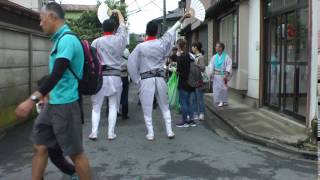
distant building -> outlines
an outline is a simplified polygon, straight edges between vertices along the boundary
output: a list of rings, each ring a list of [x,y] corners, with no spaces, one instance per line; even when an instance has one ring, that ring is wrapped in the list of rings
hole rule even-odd
[[[168,29],[174,25],[183,15],[183,9],[179,8],[176,9],[172,11],[169,11],[167,15],[166,16],[166,24],[164,27],[163,23],[163,19],[164,17],[162,16],[152,20],[158,23],[158,29],[159,35],[163,35],[166,31]]]
[[[76,19],[80,18],[81,14],[86,11],[93,11],[97,10],[97,6],[95,5],[85,5],[69,4],[62,4],[62,6],[65,11],[65,17],[68,19]]]
[[[44,4],[49,1],[47,0],[10,0],[10,1],[25,7],[25,8],[30,9],[34,11],[37,11],[38,12],[43,5]]]
[[[229,84],[230,90],[241,97],[245,100],[250,101],[250,105],[257,107],[265,107],[270,110],[280,114],[285,114],[289,117],[310,127],[312,119],[316,118],[316,93],[317,66],[320,50],[317,45],[318,43],[318,26],[319,20],[316,16],[319,10],[320,6],[318,6],[319,0],[243,0],[199,0],[204,4],[206,12],[206,18],[203,23],[192,18],[184,22],[183,31],[189,43],[198,41],[202,42],[205,51],[206,51],[205,57],[208,61],[214,54],[214,47],[216,42],[220,41],[226,44],[226,51],[231,57],[233,61],[233,77]],[[186,0],[187,10],[191,3],[191,0]]]

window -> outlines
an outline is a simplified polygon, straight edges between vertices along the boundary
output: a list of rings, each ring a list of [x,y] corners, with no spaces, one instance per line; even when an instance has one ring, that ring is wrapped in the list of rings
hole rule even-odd
[[[233,13],[221,19],[220,24],[220,38],[219,36],[220,41],[224,43],[225,45],[225,51],[232,59],[233,63],[233,67],[236,68],[238,64],[238,55],[237,57],[238,51],[238,17],[237,13]]]
[[[265,2],[266,12],[266,16],[269,16],[275,13],[285,10],[289,10],[298,6],[303,6],[307,5],[307,0],[266,0]]]

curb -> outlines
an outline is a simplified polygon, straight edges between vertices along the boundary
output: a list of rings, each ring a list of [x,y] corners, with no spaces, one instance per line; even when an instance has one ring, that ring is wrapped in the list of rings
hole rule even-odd
[[[317,161],[318,155],[317,157],[317,152],[307,151],[303,150],[299,150],[298,148],[284,144],[278,142],[273,139],[263,137],[249,133],[242,129],[238,126],[233,123],[217,113],[212,106],[207,103],[209,102],[205,102],[207,108],[216,116],[225,123],[236,132],[239,136],[245,140],[259,144],[267,147],[272,148],[286,152],[293,154],[299,155],[305,158],[306,159],[313,160]]]

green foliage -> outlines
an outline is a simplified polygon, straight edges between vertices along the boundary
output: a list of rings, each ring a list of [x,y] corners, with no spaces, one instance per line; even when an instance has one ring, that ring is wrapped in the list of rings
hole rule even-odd
[[[105,2],[111,10],[112,9],[116,9],[120,10],[126,21],[127,19],[127,5],[124,3],[122,3],[118,0],[106,0]]]
[[[96,11],[86,11],[84,12],[83,12],[79,18],[80,19],[67,19],[67,22],[71,29],[81,37],[81,39],[85,39],[91,42],[96,38],[100,36],[101,36],[102,32],[101,24],[98,19],[96,13]]]
[[[78,19],[67,19],[67,23],[74,32],[78,34],[81,38],[81,39],[85,39],[91,42],[96,38],[100,37],[102,33],[102,27],[97,17],[97,11],[86,11],[82,13]],[[125,4],[121,4],[120,1],[116,0],[106,0],[105,4],[106,3],[110,9],[119,9],[125,18],[127,17],[127,7]],[[100,3],[97,3],[97,9],[98,7]]]
[[[132,52],[136,46],[137,45],[137,41],[135,35],[134,34],[130,34],[130,41],[129,48],[128,48],[130,52]]]

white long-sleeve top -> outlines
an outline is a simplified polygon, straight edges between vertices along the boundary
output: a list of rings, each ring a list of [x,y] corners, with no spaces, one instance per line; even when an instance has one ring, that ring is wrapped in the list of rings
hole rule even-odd
[[[141,80],[140,74],[146,72],[156,69],[163,69],[165,62],[165,57],[168,56],[173,46],[174,46],[176,31],[181,24],[182,23],[178,22],[171,28],[159,39],[148,41],[138,44],[130,55],[128,59],[128,71],[133,82],[137,83]]]
[[[121,70],[121,65],[124,61],[122,57],[127,44],[127,37],[128,35],[126,27],[123,23],[121,24],[120,24],[116,33],[117,34],[111,35],[103,36],[96,39],[92,42],[92,46],[96,48],[102,62],[102,65],[106,65],[114,69]]]

